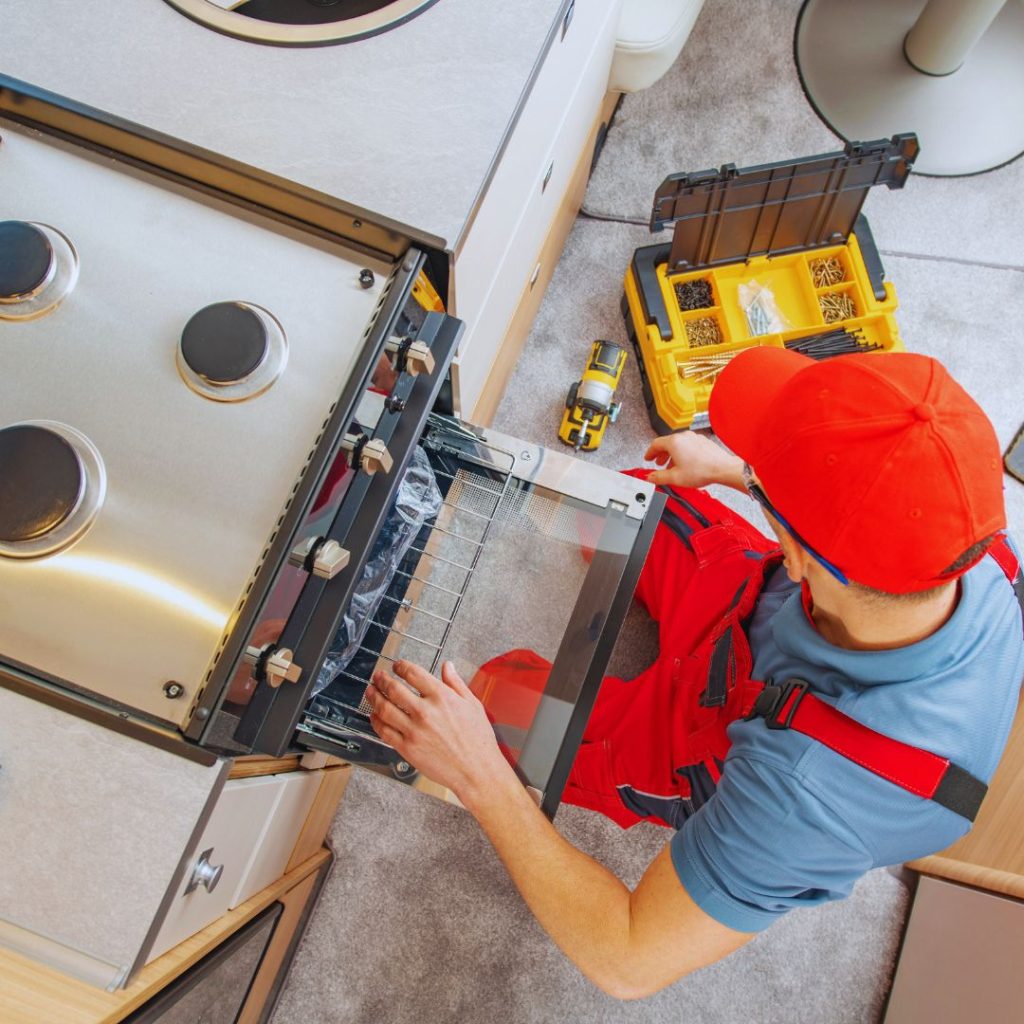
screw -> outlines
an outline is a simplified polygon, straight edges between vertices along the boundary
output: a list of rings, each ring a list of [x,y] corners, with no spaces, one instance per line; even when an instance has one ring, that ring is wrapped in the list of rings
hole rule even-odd
[[[635,496],[635,500],[640,504],[645,504],[646,500],[646,496],[643,492],[638,492]]]
[[[521,454],[521,459],[524,461],[531,461],[532,457],[531,452],[524,450]]]
[[[207,708],[200,708],[195,712],[195,716],[197,720],[203,721],[207,720],[210,716],[210,710]]]
[[[375,276],[372,270],[363,267],[359,274],[359,284],[365,289],[372,287],[375,281]]]
[[[401,761],[396,764],[397,771],[404,774],[410,770],[410,764],[404,761]]]
[[[362,228],[362,221],[358,219],[353,219],[353,227],[357,229]]]
[[[184,686],[178,682],[172,680],[165,683],[163,687],[164,696],[170,699],[176,699],[180,697],[184,694],[185,690]]]
[[[401,412],[405,409],[406,405],[405,401],[401,398],[393,395],[386,400],[386,407],[391,412]]]

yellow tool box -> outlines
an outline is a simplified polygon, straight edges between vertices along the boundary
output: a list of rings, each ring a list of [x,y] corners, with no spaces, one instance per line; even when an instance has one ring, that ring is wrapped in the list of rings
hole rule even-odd
[[[674,225],[672,242],[638,248],[626,274],[622,309],[628,336],[636,351],[649,417],[658,433],[708,426],[707,407],[715,377],[735,353],[756,345],[784,346],[821,359],[856,351],[903,350],[894,315],[898,303],[892,284],[884,280],[884,270],[866,219],[860,211],[869,189],[876,184],[902,188],[920,148],[913,133],[868,143],[849,143],[844,151],[742,169],[727,164],[719,170],[669,176],[656,191],[651,222],[652,233]]]

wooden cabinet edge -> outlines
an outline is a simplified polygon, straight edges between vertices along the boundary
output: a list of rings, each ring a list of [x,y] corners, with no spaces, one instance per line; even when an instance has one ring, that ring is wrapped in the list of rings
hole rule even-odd
[[[126,989],[108,993],[8,951],[0,950],[0,1018],[7,1024],[116,1024],[196,963],[262,910],[321,868],[333,855],[323,847],[276,882],[144,967]]]
[[[486,426],[491,424],[510,377],[527,341],[536,315],[583,200],[590,174],[594,150],[602,125],[608,122],[620,98],[620,93],[608,92],[590,131],[565,193],[552,221],[534,266],[535,277],[526,281],[519,301],[506,329],[505,334],[469,420],[477,425]]]
[[[296,755],[274,758],[257,755],[239,757],[234,760],[229,770],[228,778],[233,779],[257,777],[293,771],[298,769],[300,765],[300,757]]]
[[[922,874],[964,884],[999,894],[1024,900],[1024,876],[1009,872],[957,860],[939,855],[934,855],[910,862],[907,866]]]

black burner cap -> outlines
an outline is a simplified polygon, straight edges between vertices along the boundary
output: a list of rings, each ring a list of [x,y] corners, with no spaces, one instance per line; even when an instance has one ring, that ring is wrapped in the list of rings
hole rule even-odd
[[[43,232],[33,225],[23,221],[8,220],[0,222],[0,299],[14,299],[33,292],[47,279],[53,260],[53,251],[49,241]]]
[[[19,425],[0,429],[0,541],[11,543],[36,539],[46,534],[64,522],[77,505],[84,486],[84,475],[79,457],[71,445],[61,436],[46,428],[30,425]]]
[[[248,306],[235,302],[222,302],[205,307],[193,315],[184,328],[181,338],[181,352],[187,365],[198,375],[214,384],[229,384],[242,380],[255,370],[265,358],[268,348],[267,330],[261,318]]]

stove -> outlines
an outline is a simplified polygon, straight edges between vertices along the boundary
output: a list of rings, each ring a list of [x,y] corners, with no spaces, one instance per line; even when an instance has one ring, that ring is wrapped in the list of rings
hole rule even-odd
[[[0,386],[0,649],[12,662],[180,727],[187,720],[192,700],[241,604],[379,311],[392,267],[337,244],[55,138],[0,120],[0,342],[4,369]],[[168,700],[164,690],[171,681],[184,688],[183,699]]]

